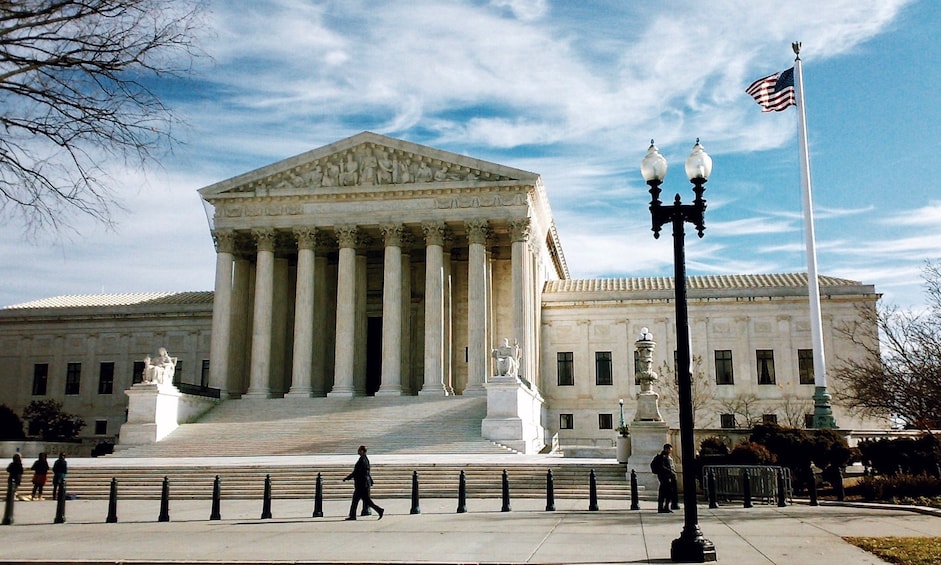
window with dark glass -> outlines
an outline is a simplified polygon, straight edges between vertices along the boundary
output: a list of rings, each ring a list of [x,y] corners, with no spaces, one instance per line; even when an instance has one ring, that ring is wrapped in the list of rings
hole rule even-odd
[[[47,392],[48,374],[48,364],[46,363],[34,364],[34,371],[32,389],[32,396],[45,396]]]
[[[595,352],[596,364],[595,368],[596,374],[596,386],[613,385],[612,366],[612,356],[611,352]]]
[[[132,376],[132,384],[142,383],[145,369],[145,365],[143,361],[136,361],[133,363]]]
[[[560,414],[560,429],[566,429],[571,430],[569,429],[574,429],[574,419],[573,414]]]
[[[95,435],[107,435],[107,420],[95,420],[95,426],[94,430]]]
[[[203,387],[208,387],[209,385],[210,363],[209,359],[202,360],[201,375],[200,385]]]
[[[78,395],[80,391],[81,363],[68,363],[67,368],[65,392],[66,395]]]
[[[99,377],[98,394],[113,394],[114,374],[115,364],[112,362],[103,362],[100,364]]]
[[[639,386],[641,384],[639,375],[638,371],[639,363],[639,353],[636,349],[633,351],[634,367],[634,382],[635,386]]]
[[[815,384],[814,371],[814,366],[813,349],[798,349],[798,364],[799,380],[800,384]]]
[[[573,356],[573,352],[557,352],[557,361],[558,383],[559,386],[574,386]]]
[[[604,430],[609,430],[613,429],[613,415],[609,413],[603,413],[598,415],[599,417],[599,429]]]
[[[756,356],[758,375],[758,385],[772,385],[776,383],[775,376],[773,350],[756,350]]]
[[[177,360],[173,377],[173,384],[178,387],[182,381],[182,360]]]
[[[734,385],[732,354],[732,350],[715,350],[715,357],[716,385]]]
[[[762,414],[762,423],[767,424],[778,424],[777,414]]]
[[[804,427],[810,429],[814,428],[814,415],[812,414],[805,414],[804,417]]]
[[[720,427],[728,429],[732,428],[736,428],[736,419],[734,414],[725,414],[720,414]]]

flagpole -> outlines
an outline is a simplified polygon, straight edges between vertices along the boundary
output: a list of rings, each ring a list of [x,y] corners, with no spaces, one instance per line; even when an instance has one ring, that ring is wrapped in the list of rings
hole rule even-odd
[[[831,397],[827,390],[827,377],[823,339],[819,284],[817,268],[811,181],[806,123],[802,69],[802,62],[799,55],[801,44],[796,42],[791,45],[796,56],[794,65],[795,77],[796,101],[798,117],[801,180],[803,200],[803,215],[808,272],[808,290],[810,310],[811,334],[813,355],[815,392],[813,397],[814,403],[813,427],[817,429],[831,429],[837,427],[830,402]]]

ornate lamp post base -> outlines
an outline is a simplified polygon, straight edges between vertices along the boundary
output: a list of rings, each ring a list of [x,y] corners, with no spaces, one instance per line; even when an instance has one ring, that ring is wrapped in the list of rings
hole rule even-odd
[[[688,530],[685,528],[680,537],[672,541],[671,548],[671,560],[675,562],[692,562],[696,563],[711,562],[717,561],[717,556],[714,544],[710,541],[704,538],[697,526],[696,530],[688,535]]]
[[[830,402],[831,397],[825,386],[816,386],[813,398],[814,402],[813,429],[836,429],[837,425],[834,418]]]

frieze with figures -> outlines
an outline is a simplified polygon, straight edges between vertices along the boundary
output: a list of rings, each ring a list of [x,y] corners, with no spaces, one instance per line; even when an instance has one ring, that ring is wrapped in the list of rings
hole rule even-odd
[[[356,148],[338,153],[247,184],[238,190],[246,192],[272,190],[411,184],[478,181],[487,182],[513,180],[508,177],[446,162],[413,153],[372,144],[364,144]]]

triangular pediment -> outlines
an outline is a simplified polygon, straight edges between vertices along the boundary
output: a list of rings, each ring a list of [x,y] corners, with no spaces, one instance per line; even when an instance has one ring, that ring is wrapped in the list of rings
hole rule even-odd
[[[536,183],[540,177],[533,173],[369,132],[364,132],[332,144],[289,158],[204,188],[199,191],[203,198],[208,199],[249,193],[270,195],[385,188],[405,190],[412,188],[428,189],[433,185],[453,188],[485,184],[515,182]]]

